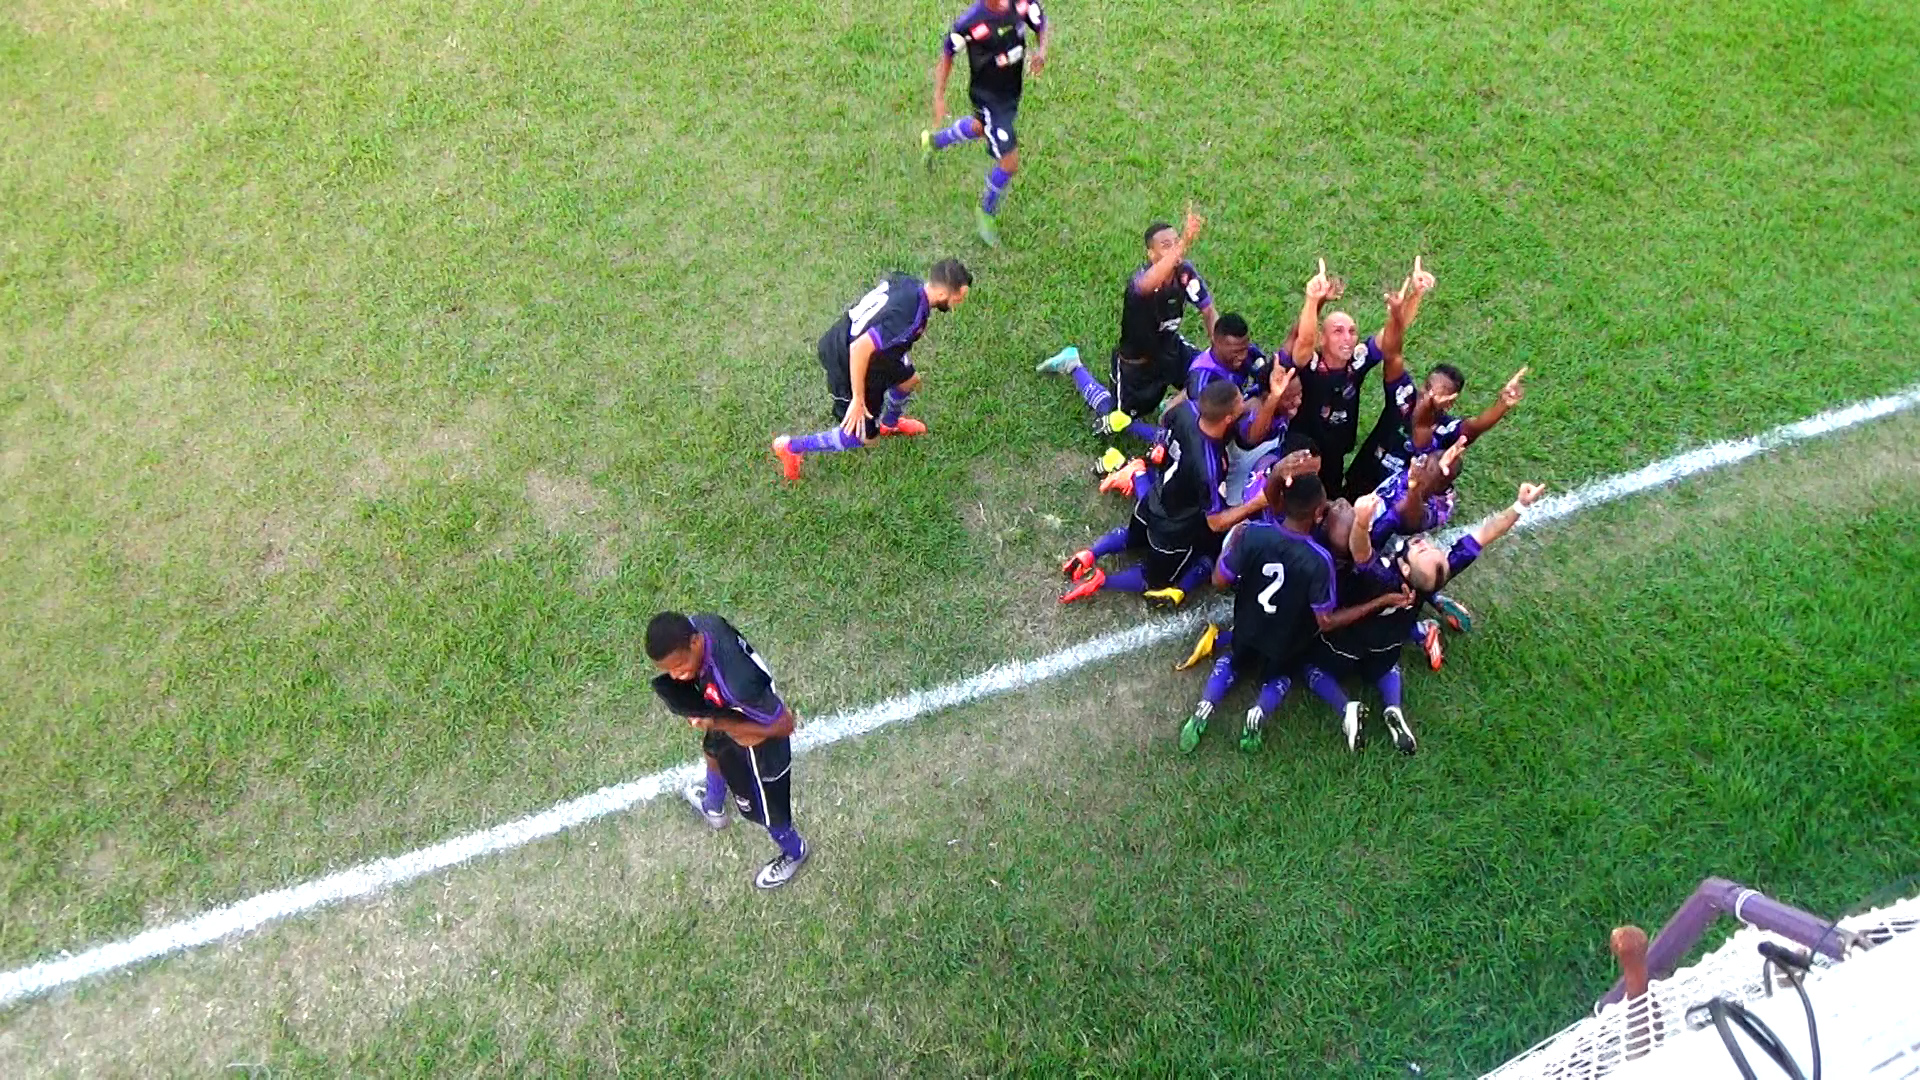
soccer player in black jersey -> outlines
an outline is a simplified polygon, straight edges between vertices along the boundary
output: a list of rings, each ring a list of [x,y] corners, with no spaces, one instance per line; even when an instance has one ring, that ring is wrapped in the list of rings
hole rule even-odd
[[[1264,720],[1281,702],[1291,685],[1290,675],[1317,631],[1339,630],[1373,616],[1399,599],[1382,596],[1358,606],[1337,607],[1334,557],[1313,535],[1328,507],[1325,492],[1316,475],[1289,477],[1277,469],[1270,474],[1262,502],[1280,506],[1285,517],[1280,522],[1250,521],[1231,536],[1214,572],[1215,584],[1234,591],[1234,628],[1230,649],[1214,664],[1197,707],[1181,729],[1179,747],[1183,753],[1196,749],[1213,712],[1238,680],[1251,679],[1260,687],[1256,702],[1246,715],[1240,742],[1241,750],[1254,751],[1261,745]]]
[[[1344,294],[1344,283],[1327,275],[1324,258],[1317,273],[1307,282],[1306,297],[1295,331],[1291,361],[1302,385],[1303,403],[1294,425],[1311,436],[1321,450],[1321,479],[1328,492],[1337,494],[1344,490],[1344,465],[1357,440],[1359,389],[1370,369],[1382,362],[1388,352],[1399,354],[1407,327],[1397,322],[1390,308],[1387,324],[1377,337],[1359,342],[1355,320],[1345,311],[1330,312],[1322,323],[1320,308]]]
[[[1180,233],[1164,222],[1153,223],[1144,233],[1148,262],[1131,276],[1123,293],[1120,337],[1110,356],[1111,391],[1087,371],[1076,348],[1069,347],[1038,365],[1038,371],[1070,375],[1095,417],[1095,430],[1104,434],[1126,432],[1150,443],[1156,438],[1155,418],[1168,391],[1184,386],[1191,361],[1200,352],[1180,335],[1180,326],[1187,306],[1200,310],[1209,342],[1214,336],[1217,314],[1206,283],[1186,257],[1205,220],[1189,209]]]
[[[801,455],[857,449],[876,437],[925,434],[926,424],[903,415],[906,404],[921,382],[908,352],[924,333],[931,310],[950,311],[965,300],[973,277],[957,258],[934,263],[925,282],[904,273],[891,273],[844,313],[818,342],[817,351],[840,426],[806,436],[778,436],[771,445],[788,481],[800,478]],[[871,410],[876,403],[884,403],[876,419]]]
[[[687,788],[684,797],[714,830],[729,823],[725,800],[729,790],[742,817],[766,827],[780,854],[760,869],[753,881],[757,888],[774,889],[789,882],[809,856],[809,848],[790,821],[790,739],[796,716],[779,696],[767,666],[739,632],[720,615],[663,612],[652,618],[646,630],[646,651],[661,672],[651,682],[656,693],[668,707],[703,732],[706,779]]]
[[[1046,62],[1050,31],[1039,0],[977,0],[950,26],[934,71],[933,128],[921,131],[922,161],[930,169],[934,152],[983,137],[994,163],[988,174],[982,199],[976,210],[977,231],[983,242],[997,248],[999,241],[994,218],[1019,163],[1016,123],[1027,57],[1026,31],[1030,29],[1037,35],[1031,55],[1033,75],[1039,76]],[[945,127],[947,85],[956,55],[965,52],[969,68],[969,96],[974,112]]]
[[[1139,593],[1156,602],[1176,605],[1203,582],[1222,533],[1266,506],[1263,497],[1238,508],[1226,507],[1222,490],[1226,467],[1225,446],[1246,407],[1237,388],[1226,381],[1206,387],[1200,398],[1168,410],[1165,429],[1150,456],[1151,483],[1137,501],[1131,519],[1070,558],[1062,570],[1075,583],[1061,598],[1062,604],[1080,600],[1102,590]],[[1109,574],[1096,564],[1098,558],[1128,550],[1144,551],[1141,564]]]

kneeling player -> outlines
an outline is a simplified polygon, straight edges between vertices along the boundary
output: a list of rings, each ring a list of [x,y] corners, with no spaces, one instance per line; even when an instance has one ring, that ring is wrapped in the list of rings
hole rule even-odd
[[[767,890],[788,884],[808,857],[809,847],[790,823],[790,737],[795,725],[795,715],[778,696],[770,672],[745,639],[721,616],[663,612],[653,617],[646,630],[646,651],[661,672],[651,681],[655,691],[671,711],[686,718],[703,733],[706,780],[685,790],[685,798],[714,830],[729,823],[725,800],[730,789],[741,816],[766,828],[781,853],[758,871],[753,884]]]
[[[1412,755],[1418,744],[1403,709],[1399,651],[1410,635],[1417,605],[1411,602],[1346,634],[1324,633],[1303,673],[1307,685],[1339,714],[1350,751],[1358,748],[1366,708],[1346,696],[1340,685],[1341,677],[1357,677],[1374,681],[1383,698],[1385,722],[1398,750]],[[1425,536],[1394,540],[1376,551],[1370,526],[1383,507],[1378,497],[1370,496],[1357,507],[1350,541],[1355,561],[1353,580],[1358,588],[1415,599],[1429,597],[1478,558],[1485,546],[1505,535],[1544,491],[1544,485],[1522,484],[1512,507],[1487,519],[1445,551]]]
[[[1198,402],[1188,402],[1168,411],[1166,428],[1151,454],[1151,485],[1137,501],[1130,523],[1113,530],[1068,560],[1062,571],[1076,583],[1060,598],[1062,603],[1074,602],[1102,590],[1139,593],[1156,602],[1176,605],[1204,581],[1222,533],[1266,507],[1264,497],[1237,508],[1227,508],[1221,491],[1226,469],[1225,444],[1246,407],[1237,388],[1222,381],[1206,388]],[[1144,552],[1141,564],[1109,574],[1095,563],[1099,558],[1129,550]]]
[[[1261,686],[1255,704],[1247,713],[1240,742],[1241,750],[1255,751],[1261,743],[1264,719],[1278,706],[1291,685],[1286,673],[1316,628],[1336,630],[1373,615],[1384,602],[1336,610],[1333,557],[1312,535],[1328,509],[1324,488],[1315,474],[1290,478],[1276,468],[1269,477],[1261,501],[1283,506],[1284,518],[1279,524],[1253,520],[1235,532],[1214,573],[1215,584],[1234,589],[1235,627],[1230,650],[1215,663],[1194,713],[1181,728],[1180,751],[1191,752],[1198,744],[1214,709],[1241,678],[1252,678]]]
[[[876,437],[925,434],[926,424],[903,415],[905,406],[920,382],[908,352],[925,331],[931,310],[950,311],[965,300],[973,277],[957,258],[934,263],[926,283],[904,273],[891,273],[844,313],[818,342],[817,351],[840,426],[808,436],[777,436],[771,447],[789,481],[799,479],[803,454],[858,449]],[[885,401],[877,420],[871,413],[872,404]]]

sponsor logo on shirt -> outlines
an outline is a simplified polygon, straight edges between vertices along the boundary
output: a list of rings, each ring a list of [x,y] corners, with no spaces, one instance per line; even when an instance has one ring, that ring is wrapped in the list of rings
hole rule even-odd
[[[991,28],[985,23],[976,24],[970,32],[971,37],[977,40],[985,40],[992,32]]]

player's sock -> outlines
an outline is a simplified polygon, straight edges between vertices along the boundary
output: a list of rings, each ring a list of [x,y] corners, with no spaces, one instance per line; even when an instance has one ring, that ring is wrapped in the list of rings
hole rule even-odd
[[[1148,443],[1154,443],[1158,437],[1158,430],[1152,425],[1142,420],[1136,419],[1126,425],[1122,432]]]
[[[961,117],[948,127],[935,133],[932,138],[932,144],[935,150],[942,150],[957,144],[977,139],[984,134],[984,130],[973,117]]]
[[[710,764],[706,768],[704,793],[702,807],[704,812],[711,814],[720,812],[724,808],[727,789],[723,774],[714,765]]]
[[[1214,643],[1216,648],[1224,650],[1230,650],[1233,642],[1233,629],[1229,627],[1222,627]]]
[[[1144,569],[1138,566],[1133,566],[1107,575],[1103,588],[1108,591],[1116,591],[1136,593],[1144,593],[1151,587],[1145,576]]]
[[[1087,406],[1099,417],[1104,417],[1114,411],[1114,399],[1110,390],[1102,384],[1082,365],[1076,365],[1070,373]]]
[[[1176,582],[1176,586],[1186,593],[1191,593],[1202,586],[1213,567],[1213,559],[1203,556],[1195,559]]]
[[[767,830],[785,857],[796,860],[800,859],[804,850],[803,840],[795,828],[791,824]]]
[[[1291,678],[1283,675],[1273,679],[1260,688],[1255,705],[1266,715],[1271,716],[1291,689]]]
[[[1089,548],[1096,559],[1119,553],[1127,548],[1128,526],[1120,526],[1097,538]]]
[[[1399,665],[1396,664],[1378,679],[1376,684],[1386,706],[1398,707],[1402,705],[1402,675]]]
[[[1337,712],[1343,712],[1347,707],[1349,700],[1336,680],[1327,673],[1316,667],[1308,666],[1305,670],[1305,679],[1309,688],[1331,706]]]
[[[1217,707],[1232,688],[1235,681],[1231,653],[1226,653],[1221,655],[1213,666],[1203,689],[1201,700],[1210,708]]]
[[[898,425],[908,401],[912,396],[911,391],[902,391],[896,387],[887,389],[885,396],[885,403],[878,421],[881,426],[892,427]]]
[[[790,440],[788,447],[791,452],[800,454],[842,451],[861,448],[865,443],[857,436],[847,434],[843,429],[837,427],[809,435],[799,436]]]
[[[1001,202],[1013,176],[996,163],[988,172],[980,208],[989,215],[997,214]]]

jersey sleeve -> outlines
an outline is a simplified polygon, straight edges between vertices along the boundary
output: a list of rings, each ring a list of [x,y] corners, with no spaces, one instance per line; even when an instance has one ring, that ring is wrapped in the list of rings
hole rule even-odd
[[[1411,375],[1403,371],[1399,377],[1390,381],[1383,381],[1383,389],[1388,409],[1396,413],[1404,423],[1410,424],[1417,395]]]
[[[868,328],[867,334],[877,352],[912,344],[924,330],[925,324],[924,308],[917,288],[902,295],[900,290],[895,290]]]
[[[1195,268],[1189,262],[1182,262],[1177,271],[1183,299],[1196,309],[1204,309],[1212,304],[1212,299],[1205,281]]]
[[[1220,574],[1228,586],[1234,584],[1243,574],[1249,550],[1258,543],[1250,525],[1244,525],[1229,533],[1230,544],[1226,547],[1217,565]]]
[[[1482,551],[1481,543],[1471,533],[1454,542],[1449,550],[1448,557],[1449,579],[1461,572],[1476,561]]]
[[[1357,349],[1352,365],[1352,378],[1357,386],[1366,373],[1383,361],[1384,355],[1375,337],[1369,336],[1364,342],[1361,349]]]
[[[966,39],[957,22],[943,38],[941,49],[944,56],[951,58],[965,48]]]
[[[1310,569],[1307,575],[1307,595],[1310,607],[1317,616],[1331,614],[1335,608],[1336,602],[1334,583],[1334,566],[1331,554],[1316,544],[1313,548],[1316,557],[1309,562]]]
[[[1046,30],[1046,20],[1040,3],[1036,0],[1016,0],[1016,11],[1035,32],[1040,32]]]
[[[736,632],[729,638],[724,635],[715,635],[715,669],[721,683],[722,692],[731,706],[751,721],[769,725],[775,722],[787,708],[774,689],[772,676],[744,638]]]

